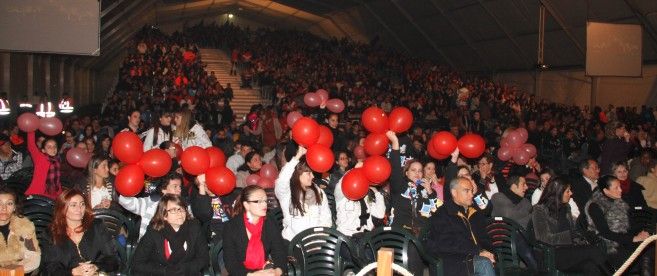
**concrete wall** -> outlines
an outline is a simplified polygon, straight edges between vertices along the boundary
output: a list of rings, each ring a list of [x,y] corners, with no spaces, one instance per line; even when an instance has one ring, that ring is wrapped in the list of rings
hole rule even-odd
[[[581,106],[589,105],[591,101],[591,78],[586,76],[584,70],[563,70],[561,71],[525,72],[497,74],[494,78],[498,81],[514,85],[529,93],[537,95],[537,97],[560,103],[575,104]],[[622,77],[598,77],[598,92],[595,98],[595,104],[602,107],[611,104],[617,106],[626,106],[657,105],[657,65],[644,65],[643,70],[643,77],[638,78]]]

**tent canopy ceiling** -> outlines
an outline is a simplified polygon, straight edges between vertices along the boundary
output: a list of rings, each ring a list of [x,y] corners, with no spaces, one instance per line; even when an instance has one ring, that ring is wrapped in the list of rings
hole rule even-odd
[[[547,15],[545,25],[544,62],[552,67],[583,67],[585,61],[587,20],[614,23],[642,24],[643,28],[643,59],[647,62],[657,62],[657,0],[608,0],[586,1],[558,0],[433,0],[415,1],[393,0],[278,0],[274,1],[254,0],[153,0],[140,1],[120,0],[102,0],[101,37],[102,57],[90,59],[87,64],[94,67],[102,66],[121,51],[130,41],[132,35],[144,24],[152,23],[159,24],[188,21],[203,18],[215,18],[220,15],[230,13],[267,26],[305,30],[324,36],[348,37],[365,42],[377,38],[384,44],[414,55],[428,57],[463,71],[480,71],[533,70],[537,62],[539,6],[545,6]]]

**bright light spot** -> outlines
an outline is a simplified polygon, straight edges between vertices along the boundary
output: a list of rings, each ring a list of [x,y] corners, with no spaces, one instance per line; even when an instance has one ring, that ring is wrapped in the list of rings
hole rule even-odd
[[[232,14],[228,14],[228,18],[231,19],[235,16],[231,13]]]

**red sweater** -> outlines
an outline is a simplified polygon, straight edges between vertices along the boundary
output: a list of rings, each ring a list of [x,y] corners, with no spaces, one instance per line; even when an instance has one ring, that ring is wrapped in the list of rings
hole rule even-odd
[[[46,193],[46,181],[50,164],[48,157],[37,148],[35,140],[35,132],[29,132],[27,135],[28,140],[27,142],[28,150],[30,153],[34,166],[34,170],[33,174],[32,181],[28,189],[26,190],[25,195],[40,195],[48,197],[54,200],[61,192],[61,186],[57,187],[54,193]]]

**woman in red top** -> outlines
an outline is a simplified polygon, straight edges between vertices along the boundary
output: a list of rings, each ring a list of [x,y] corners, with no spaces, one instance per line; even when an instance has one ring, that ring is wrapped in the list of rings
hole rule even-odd
[[[40,150],[37,147],[35,140],[35,132],[31,132],[27,133],[28,141],[27,145],[34,165],[34,170],[32,180],[30,185],[24,195],[40,195],[48,197],[55,200],[61,192],[61,184],[60,180],[61,176],[60,167],[60,163],[58,155],[58,145],[54,138],[47,138],[43,143]]]

